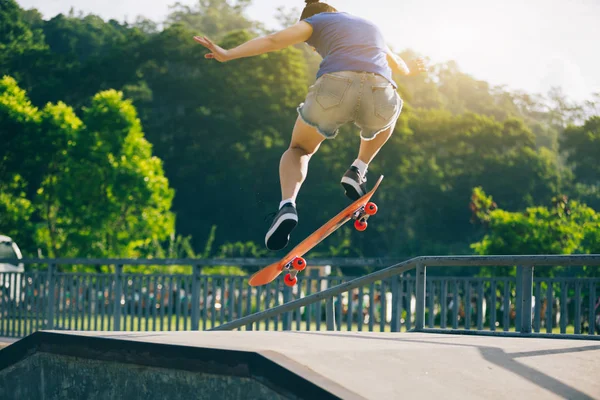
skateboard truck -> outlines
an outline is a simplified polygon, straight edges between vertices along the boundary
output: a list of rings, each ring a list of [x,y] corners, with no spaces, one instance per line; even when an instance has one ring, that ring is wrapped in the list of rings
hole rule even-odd
[[[306,268],[306,262],[304,258],[300,257],[294,257],[291,261],[284,266],[283,269],[292,270],[287,274],[285,275],[284,279],[284,283],[288,286],[293,287],[297,282],[297,277],[296,277],[298,273]]]
[[[362,231],[366,230],[367,226],[368,226],[367,221],[369,217],[376,214],[378,209],[376,204],[372,202],[368,202],[364,207],[362,207],[355,212],[352,217],[355,221],[354,226],[358,231]]]

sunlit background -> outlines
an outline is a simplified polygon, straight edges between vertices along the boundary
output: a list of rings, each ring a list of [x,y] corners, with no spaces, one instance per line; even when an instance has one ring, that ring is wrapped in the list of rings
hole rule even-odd
[[[508,0],[499,1],[479,0],[347,0],[333,0],[329,3],[341,10],[363,16],[378,23],[394,50],[412,49],[436,62],[455,60],[465,72],[496,85],[506,85],[508,89],[545,93],[553,86],[560,86],[572,100],[581,101],[600,91],[600,54],[597,50],[600,42],[600,2],[596,0]],[[104,18],[133,21],[139,14],[158,22],[164,20],[174,0],[105,0],[101,2],[90,0],[20,0],[19,4],[25,8],[34,7],[41,11],[46,19],[60,13],[67,13],[70,9],[97,14]],[[266,27],[275,29],[280,27],[276,17],[278,7],[302,9],[304,1],[253,0],[248,13],[252,19],[262,21]],[[182,0],[182,4],[194,4],[193,0]]]
[[[288,301],[277,285],[254,292],[246,290],[248,276],[286,253],[350,203],[338,182],[356,157],[359,129],[349,124],[341,128],[338,140],[326,141],[312,161],[297,202],[300,220],[287,248],[271,253],[263,243],[281,198],[279,172],[280,156],[288,147],[297,112],[320,61],[307,47],[223,65],[204,59],[205,50],[191,39],[195,33],[209,34],[231,47],[259,32],[281,28],[297,21],[304,0],[206,0],[184,0],[173,8],[174,0],[1,0],[0,15],[0,256],[30,259],[0,268],[0,301],[1,335],[18,336],[43,329],[82,329],[140,330],[159,330],[187,329],[202,317],[201,330],[245,315]],[[410,77],[395,76],[405,105],[389,141],[369,166],[368,188],[383,173],[386,178],[374,198],[379,211],[364,233],[346,224],[309,252],[306,259],[325,258],[330,267],[323,269],[310,261],[293,293],[301,297],[356,276],[363,276],[386,264],[422,255],[600,254],[600,60],[598,54],[600,0],[455,0],[331,0],[336,7],[378,22],[392,48],[413,60],[416,53],[432,60],[431,73]],[[525,314],[516,310],[516,268],[466,267],[438,268],[427,266],[428,322],[469,329],[517,330]],[[600,268],[589,265],[567,268],[536,265],[532,323],[537,331],[600,333]],[[386,330],[399,321],[407,331],[416,320],[413,284],[404,274],[399,286],[385,280],[361,287],[336,300],[337,319],[352,329]],[[323,315],[320,307],[307,307],[292,318],[309,326]],[[407,302],[396,320],[391,310],[396,301],[394,285]],[[159,265],[162,258],[208,261],[201,269],[180,261]],[[342,268],[342,259],[350,259],[355,266]],[[122,259],[146,260],[124,266]],[[306,279],[318,272],[320,281]]]

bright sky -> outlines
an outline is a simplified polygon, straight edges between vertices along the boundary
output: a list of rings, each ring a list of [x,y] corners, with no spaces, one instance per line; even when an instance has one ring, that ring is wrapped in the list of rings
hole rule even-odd
[[[455,60],[463,71],[493,84],[545,94],[551,86],[559,86],[575,101],[590,98],[591,93],[600,91],[600,0],[367,0],[329,0],[330,4],[342,11],[362,16],[379,24],[391,46],[396,50],[410,48],[436,62]],[[110,18],[133,21],[138,14],[157,21],[163,20],[175,0],[31,0],[16,0],[24,8],[37,8],[47,19],[59,13],[67,13],[72,6],[77,11],[96,14],[106,19]],[[279,6],[302,8],[304,0],[254,0],[248,13],[251,18],[262,22],[268,27],[277,29],[276,10]],[[179,0],[184,4],[194,4],[194,0]]]

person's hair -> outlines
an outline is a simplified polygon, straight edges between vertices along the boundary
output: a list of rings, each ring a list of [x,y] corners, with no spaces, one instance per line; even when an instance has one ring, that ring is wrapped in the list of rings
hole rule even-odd
[[[325,3],[319,2],[319,0],[305,0],[306,4],[305,8],[303,10],[301,15],[300,20],[303,20],[317,14],[324,12],[337,12],[337,9]]]

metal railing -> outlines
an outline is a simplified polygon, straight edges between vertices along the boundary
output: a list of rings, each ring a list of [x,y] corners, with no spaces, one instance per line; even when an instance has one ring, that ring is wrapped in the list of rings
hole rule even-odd
[[[256,313],[213,328],[215,330],[252,329],[252,324],[287,314],[285,329],[291,329],[289,312],[324,301],[326,305],[326,323],[328,331],[336,329],[334,298],[344,293],[367,286],[371,286],[378,281],[383,283],[392,278],[414,270],[416,275],[415,288],[415,310],[414,331],[434,331],[435,310],[434,303],[434,288],[427,292],[426,266],[517,266],[517,276],[514,281],[515,287],[515,331],[524,335],[540,332],[542,308],[541,293],[542,280],[534,278],[534,266],[600,266],[600,255],[533,255],[529,256],[428,256],[414,258],[365,276],[342,283],[336,286],[265,311]],[[546,291],[546,331],[548,335],[553,335],[552,320],[553,286],[557,283],[562,286],[561,299],[566,301],[569,284],[575,292],[573,338],[581,333],[582,309],[581,301],[582,291],[582,282],[586,282],[588,290],[587,338],[600,339],[594,335],[600,324],[598,313],[600,303],[597,299],[596,287],[600,279],[576,280],[563,279],[550,281]],[[392,331],[398,331],[401,320],[402,296],[392,296]],[[482,300],[485,296],[482,284],[478,284],[477,291],[477,333],[482,332],[484,314],[482,307]],[[467,283],[465,293],[465,323],[463,333],[471,330],[471,284]],[[490,327],[491,332],[495,331],[497,311],[496,304],[496,292],[498,279],[492,279]],[[458,330],[457,315],[459,308],[455,306],[453,310],[453,330],[446,329],[446,312],[441,313],[441,331],[450,332]],[[510,308],[510,283],[504,279],[503,291],[505,295],[503,301],[504,311]],[[560,333],[565,335],[569,309],[563,305],[561,309],[564,313],[560,318]],[[441,290],[442,305],[446,302],[447,286],[442,285]],[[511,317],[509,313],[504,315],[504,331],[509,331],[506,319]],[[428,327],[426,328],[426,311],[429,303]],[[399,279],[392,279],[391,284],[397,286]],[[534,282],[537,298],[533,294]],[[456,305],[459,297],[454,296]],[[534,307],[533,298],[537,299]]]
[[[472,332],[543,332],[594,337],[600,330],[599,278],[534,278],[532,265],[600,265],[600,255],[568,256],[418,257],[361,277],[310,276],[306,273],[300,274],[297,287],[287,288],[281,278],[266,286],[254,288],[247,285],[247,276],[202,275],[202,265],[265,265],[271,260],[251,259],[176,260],[44,259],[18,260],[26,264],[46,264],[47,270],[19,273],[0,273],[0,336],[22,337],[41,329],[153,331],[225,329],[267,329],[384,331],[429,330]],[[518,277],[473,278],[469,277],[434,277],[426,275],[426,266],[485,266],[518,266]],[[192,265],[191,274],[136,274],[123,272],[126,265]],[[113,265],[113,274],[58,272],[57,266],[69,264]],[[371,259],[334,259],[330,260],[311,260],[310,264],[350,265],[354,266],[379,265],[384,261]]]

